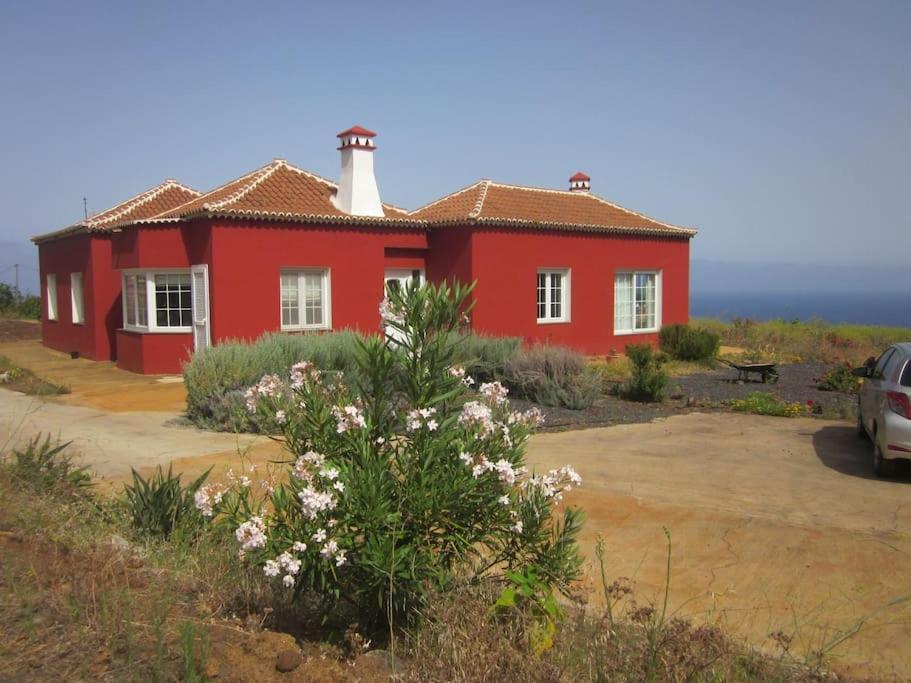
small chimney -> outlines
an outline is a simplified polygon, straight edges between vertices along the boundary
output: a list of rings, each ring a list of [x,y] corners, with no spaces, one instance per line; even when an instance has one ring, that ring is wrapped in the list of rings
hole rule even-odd
[[[383,217],[384,215],[374,174],[373,161],[373,154],[376,148],[373,139],[376,133],[359,126],[355,126],[336,135],[340,139],[341,163],[341,172],[337,194],[332,200],[337,208],[350,215]]]
[[[569,179],[570,185],[569,191],[573,192],[590,192],[590,177],[582,172],[578,172]]]

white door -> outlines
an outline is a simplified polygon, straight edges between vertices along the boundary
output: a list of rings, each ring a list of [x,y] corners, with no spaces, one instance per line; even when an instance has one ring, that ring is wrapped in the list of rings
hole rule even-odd
[[[421,269],[386,269],[384,277],[384,297],[386,292],[386,288],[393,289],[402,289],[406,288],[411,280],[416,280],[419,285],[424,283],[424,271]],[[390,326],[386,326],[386,336],[395,341],[401,341],[402,335],[401,331],[395,329]]]
[[[194,349],[198,351],[209,347],[211,343],[209,312],[208,277],[207,265],[197,265],[191,267],[192,279],[192,306]]]

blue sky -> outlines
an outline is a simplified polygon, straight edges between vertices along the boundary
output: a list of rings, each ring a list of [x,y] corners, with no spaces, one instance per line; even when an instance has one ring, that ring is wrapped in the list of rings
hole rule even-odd
[[[97,211],[172,176],[203,191],[279,157],[333,179],[339,175],[335,133],[357,122],[379,132],[376,168],[383,200],[413,208],[481,178],[563,189],[576,169],[590,173],[595,193],[660,219],[701,228],[692,248],[694,259],[821,264],[907,262],[911,247],[907,200],[911,142],[911,2],[523,3],[415,3],[51,3],[4,3],[0,16],[0,90],[3,94],[0,136],[0,272],[15,260],[36,259],[26,237],[66,225],[81,217],[83,195]]]

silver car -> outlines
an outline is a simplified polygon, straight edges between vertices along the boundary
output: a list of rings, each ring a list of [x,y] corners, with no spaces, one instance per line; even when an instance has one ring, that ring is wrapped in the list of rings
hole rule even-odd
[[[873,467],[877,476],[889,476],[894,473],[896,460],[911,458],[911,342],[892,345],[876,360],[871,359],[864,367],[855,369],[853,374],[865,378],[858,397],[858,423],[857,430],[860,437],[869,437],[873,444]]]

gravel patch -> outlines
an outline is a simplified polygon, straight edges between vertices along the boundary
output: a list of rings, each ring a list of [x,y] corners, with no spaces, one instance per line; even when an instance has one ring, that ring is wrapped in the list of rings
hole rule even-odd
[[[538,406],[546,416],[542,431],[556,431],[566,429],[650,422],[656,419],[697,411],[702,412],[730,410],[728,402],[744,398],[754,392],[772,393],[784,401],[806,404],[811,400],[815,413],[826,417],[853,416],[856,402],[855,395],[821,391],[816,388],[817,381],[833,366],[821,363],[799,363],[778,366],[779,382],[765,384],[760,381],[738,382],[736,371],[727,367],[682,377],[671,377],[668,386],[668,398],[660,403],[639,403],[612,396],[603,396],[590,408],[579,411],[556,407]],[[511,399],[515,408],[524,410],[535,405],[527,400]]]

